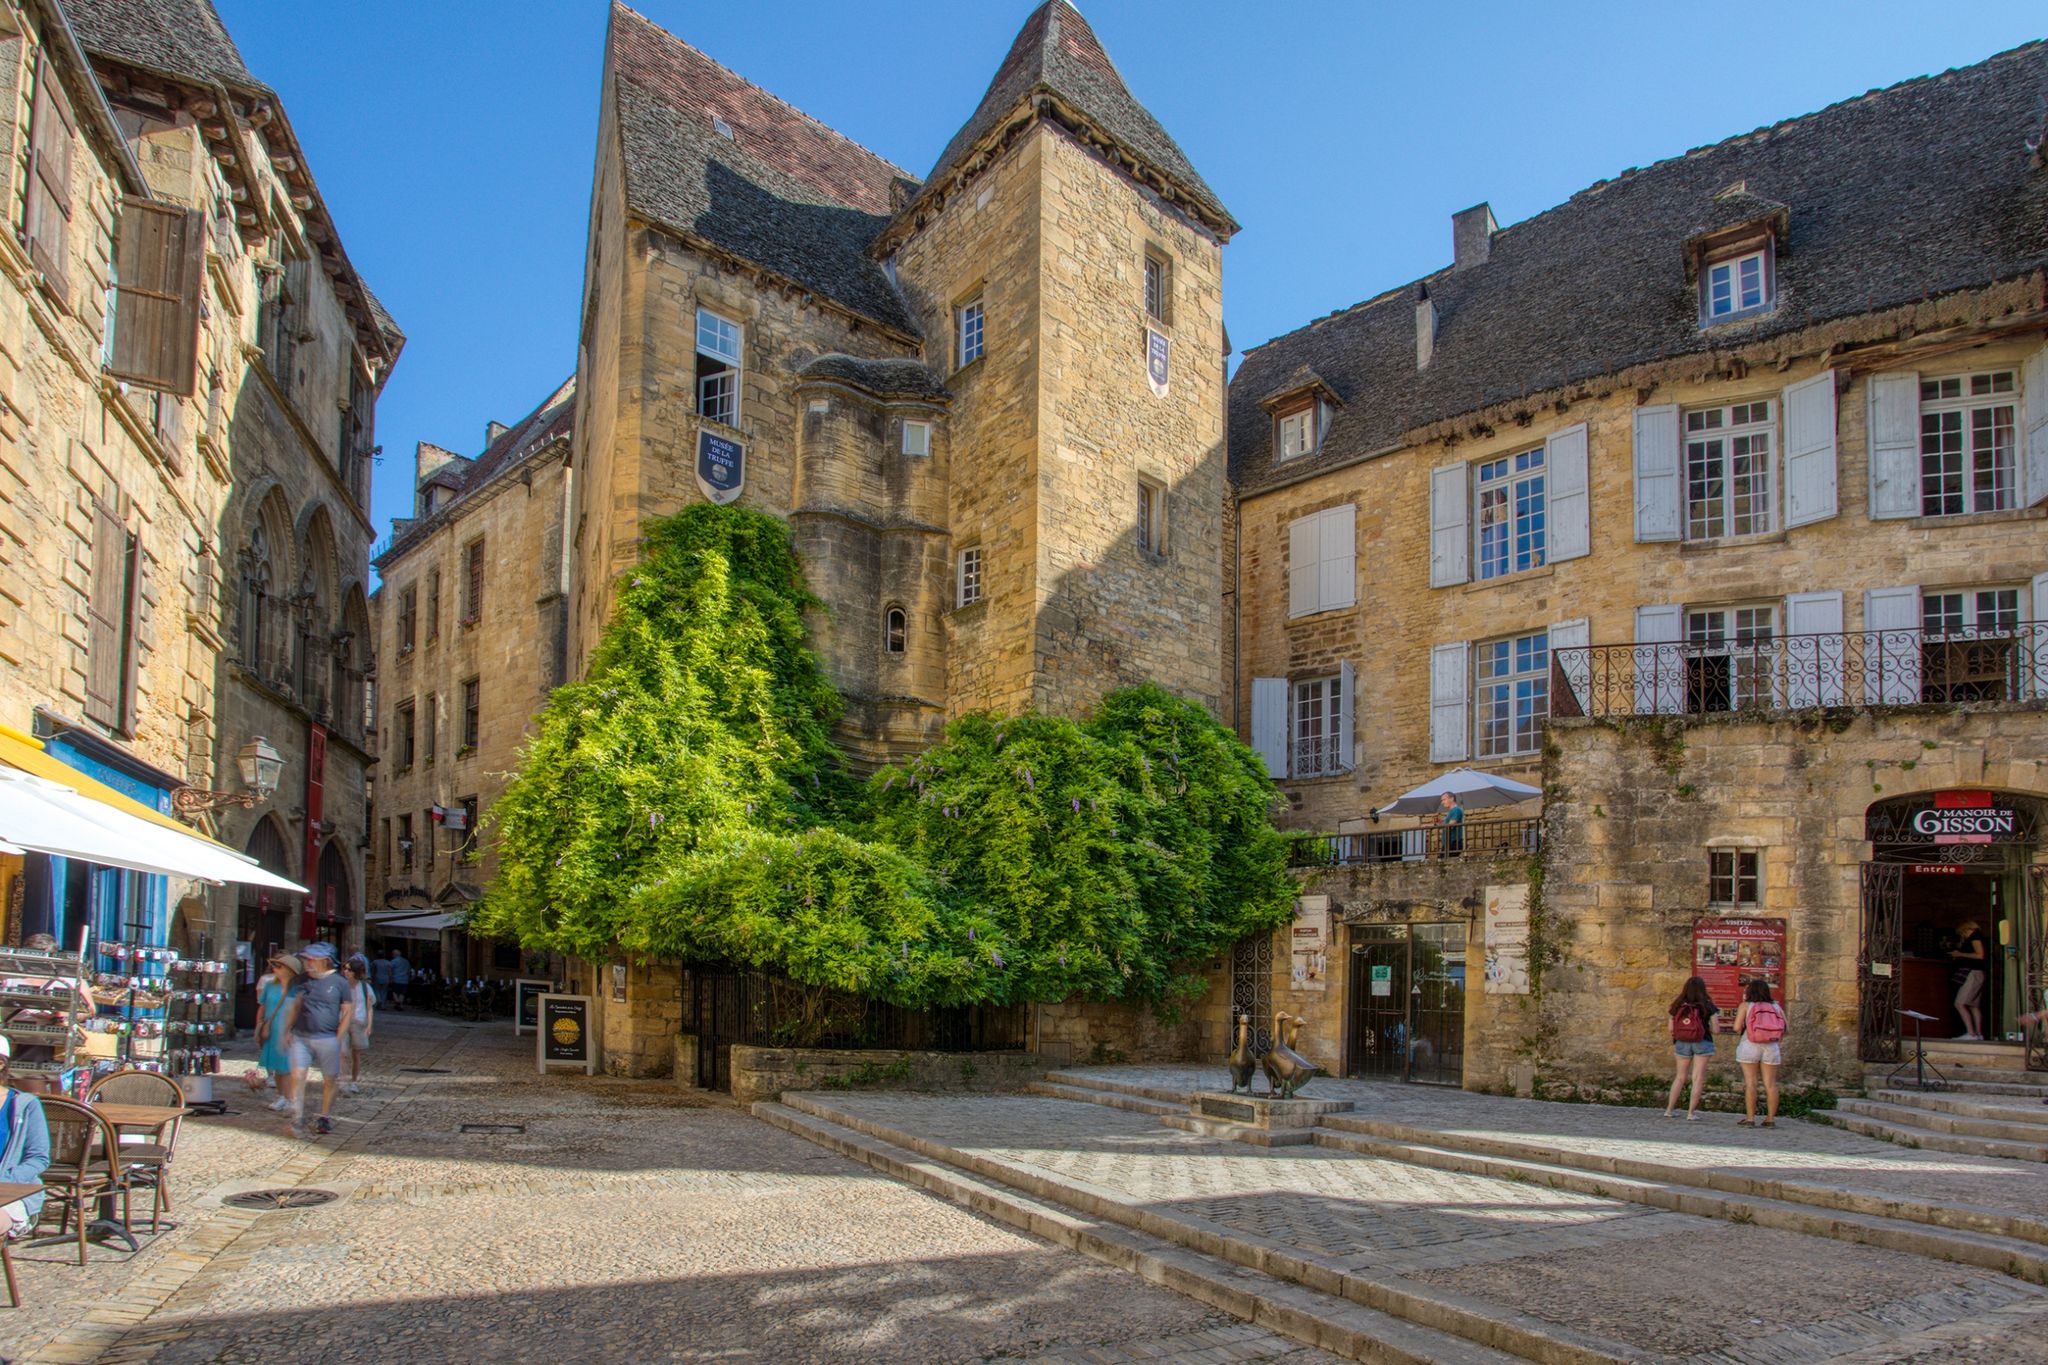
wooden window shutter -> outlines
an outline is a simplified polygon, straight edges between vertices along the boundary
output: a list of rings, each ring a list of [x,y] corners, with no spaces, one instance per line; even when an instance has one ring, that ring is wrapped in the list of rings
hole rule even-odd
[[[116,236],[116,296],[110,374],[139,386],[188,397],[195,393],[204,251],[204,225],[198,212],[134,196],[125,197]]]
[[[86,705],[87,717],[113,728],[124,728],[123,697],[126,670],[123,650],[129,594],[130,537],[120,519],[104,503],[95,503],[92,547],[92,568],[88,596]]]
[[[484,541],[478,540],[471,543],[468,548],[467,581],[468,600],[466,618],[472,624],[481,618],[485,568]]]
[[[1287,776],[1287,744],[1289,683],[1283,678],[1253,678],[1252,683],[1252,747],[1261,758],[1269,777],[1279,779]]]
[[[120,638],[119,667],[121,686],[118,727],[123,734],[132,735],[136,732],[139,661],[139,630],[142,608],[142,540],[139,532],[128,536],[123,568],[125,578],[123,599],[124,613]]]
[[[1430,696],[1430,760],[1437,763],[1462,761],[1469,756],[1469,645],[1463,641],[1434,646],[1431,651]]]
[[[1435,468],[1431,476],[1430,514],[1431,522],[1430,557],[1430,583],[1433,588],[1465,583],[1470,577],[1469,521],[1471,493],[1468,469],[1462,461]]]
[[[30,166],[26,184],[23,234],[29,255],[59,298],[68,301],[68,223],[71,211],[71,159],[75,121],[54,69],[45,56],[37,57],[30,138]]]

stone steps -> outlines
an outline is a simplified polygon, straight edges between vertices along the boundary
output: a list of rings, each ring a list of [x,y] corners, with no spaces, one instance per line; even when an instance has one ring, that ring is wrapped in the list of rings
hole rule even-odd
[[[1343,1358],[1381,1365],[1511,1365],[1521,1357],[1274,1275],[1264,1270],[1122,1224],[1076,1211],[867,1131],[874,1125],[851,1126],[800,1096],[789,1096],[794,1103],[758,1102],[751,1109],[763,1121],[1006,1225],[1121,1268],[1246,1321]]]
[[[1187,1102],[1176,1103],[1108,1089],[1078,1087],[1049,1079],[1031,1083],[1024,1088],[1026,1093],[1097,1104],[1112,1108],[1162,1117],[1187,1114]]]
[[[1938,1061],[1930,1054],[1928,1061],[1939,1068],[1940,1076],[1953,1083],[1986,1084],[2014,1086],[2029,1092],[2048,1093],[2048,1072],[2031,1072],[2023,1068],[1978,1065],[1962,1062]],[[1910,1067],[1893,1079],[1896,1066],[1866,1067],[1864,1075],[1866,1089],[1894,1088],[1912,1083],[1912,1072]],[[1930,1080],[1935,1078],[1930,1070]]]
[[[1905,1090],[1880,1090],[1857,1101],[1842,1100],[1841,1104],[1878,1104],[1933,1113],[1988,1120],[2039,1129],[2048,1135],[2048,1104],[2042,1103],[2042,1097],[2012,1096]]]
[[[1816,1180],[1766,1177],[1701,1167],[1682,1161],[1654,1162],[1558,1147],[1528,1139],[1461,1132],[1439,1132],[1359,1115],[1341,1115],[1324,1118],[1320,1131],[1381,1138],[1420,1148],[1437,1148],[1470,1157],[1494,1157],[1800,1205],[1842,1213],[1871,1216],[1944,1231],[1991,1236],[2048,1248],[2048,1220],[2014,1213],[1995,1205],[1996,1190],[1988,1191],[1985,1205],[1938,1204],[1874,1194]]]
[[[1186,1110],[1194,1094],[1193,1090],[1178,1090],[1147,1086],[1101,1076],[1085,1071],[1055,1071],[1047,1074],[1046,1082],[1076,1089],[1102,1093],[1135,1096],[1171,1104],[1177,1113]]]
[[[1933,1117],[1918,1110],[1891,1110],[1897,1117],[1862,1114],[1840,1107],[1832,1111],[1817,1111],[1814,1117],[1840,1128],[1908,1147],[1982,1157],[1997,1157],[2036,1162],[2048,1162],[2048,1132],[2038,1141],[1964,1135],[1921,1126],[1920,1120]]]

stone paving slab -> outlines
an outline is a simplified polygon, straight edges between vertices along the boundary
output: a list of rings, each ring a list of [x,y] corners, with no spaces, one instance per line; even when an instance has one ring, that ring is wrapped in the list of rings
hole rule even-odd
[[[1641,1359],[1822,1361],[2020,1305],[2048,1307],[2041,1289],[2007,1277],[1900,1253],[1649,1209],[1623,1201],[1314,1148],[1254,1149],[1163,1127],[1146,1115],[1036,1095],[953,1097],[861,1094],[803,1097],[836,1112],[1016,1170],[1111,1195],[1152,1214],[1233,1229],[1380,1282],[1440,1290],[1617,1344]],[[1757,1340],[1772,1343],[1768,1354],[1753,1353]]]

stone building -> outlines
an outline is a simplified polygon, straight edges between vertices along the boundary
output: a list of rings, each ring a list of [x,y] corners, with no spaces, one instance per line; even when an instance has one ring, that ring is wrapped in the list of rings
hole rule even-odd
[[[486,945],[471,945],[460,930],[460,916],[495,874],[495,854],[487,840],[478,841],[477,823],[515,770],[529,723],[565,676],[567,548],[562,532],[570,485],[567,458],[575,405],[572,379],[515,424],[488,423],[484,448],[472,459],[422,441],[417,448],[413,516],[393,521],[391,543],[375,560],[381,586],[370,602],[376,633],[380,765],[371,813],[371,901],[388,914],[371,923],[370,936],[403,948],[414,962],[431,962],[452,976],[508,975],[519,967],[516,951],[504,962]]]
[[[1500,1085],[1536,1072],[1585,1081],[1669,1070],[1665,1006],[1699,962],[1723,1000],[1760,974],[1789,999],[1796,1072],[1840,1078],[1897,1055],[1901,1007],[1936,1016],[1936,1036],[1964,1026],[1947,999],[1945,950],[1973,920],[1991,949],[1988,1033],[2001,1039],[2048,982],[2040,832],[2048,781],[2048,169],[2043,155],[2048,46],[1863,95],[1597,184],[1532,219],[1500,229],[1485,204],[1453,215],[1451,265],[1251,350],[1230,386],[1231,465],[1238,496],[1236,722],[1285,789],[1293,825],[1333,836],[1296,928],[1327,951],[1328,971],[1303,981],[1285,960],[1240,959],[1233,988],[1242,1004],[1305,1014],[1314,1050],[1349,1071]],[[1372,812],[1406,789],[1462,766],[1540,786],[1541,804],[1468,813],[1461,837]]]
[[[1066,0],[1051,0],[1031,13],[977,108],[921,180],[804,115],[623,6],[614,5],[606,51],[578,361],[568,674],[577,676],[602,631],[616,576],[636,559],[640,523],[699,500],[740,501],[788,519],[826,610],[814,624],[825,665],[850,702],[841,739],[860,762],[877,763],[928,745],[948,718],[980,708],[1080,710],[1114,686],[1150,679],[1218,708],[1223,700],[1224,343],[1220,251],[1237,226],[1170,136],[1132,96],[1086,21]],[[645,1021],[606,1020],[611,1059],[623,1068],[664,1067],[682,1003],[671,976],[646,987]]]
[[[4,318],[0,323],[0,723],[41,737],[48,751],[159,816],[176,806],[205,830],[294,880],[328,857],[335,917],[354,907],[343,886],[360,886],[360,673],[334,640],[349,630],[364,650],[365,493],[372,405],[400,338],[349,265],[275,93],[251,76],[207,0],[33,0],[0,6],[0,78],[12,167]],[[47,927],[86,906],[99,931],[226,955],[236,934],[236,890],[31,859],[19,881],[24,928]],[[261,736],[288,761],[279,795],[247,811],[221,808],[207,793],[243,796],[237,760]],[[319,805],[318,734],[332,724],[338,730]],[[307,931],[278,901],[277,940]],[[252,549],[268,575],[250,596]]]

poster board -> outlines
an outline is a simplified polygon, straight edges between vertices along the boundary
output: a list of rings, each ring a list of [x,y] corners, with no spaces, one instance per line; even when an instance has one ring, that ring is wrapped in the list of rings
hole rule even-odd
[[[1525,884],[1486,886],[1484,894],[1484,991],[1490,994],[1528,994],[1530,989],[1528,965],[1529,933],[1529,887]]]
[[[539,1026],[536,1032],[537,1071],[544,1075],[550,1065],[581,1066],[589,1075],[595,1072],[595,1049],[591,1029],[591,997],[585,996],[544,993],[538,996]]]
[[[539,1016],[538,1006],[539,996],[554,992],[554,983],[549,980],[522,978],[515,981],[515,1036],[537,1029]]]
[[[1324,894],[1297,898],[1291,932],[1290,986],[1293,990],[1322,992],[1327,989],[1329,932],[1329,897]]]
[[[1759,918],[1704,916],[1695,919],[1693,934],[1693,974],[1701,977],[1724,1022],[1732,1020],[1750,980],[1760,977],[1769,983],[1774,999],[1783,1004],[1786,949],[1786,920],[1782,918]]]

